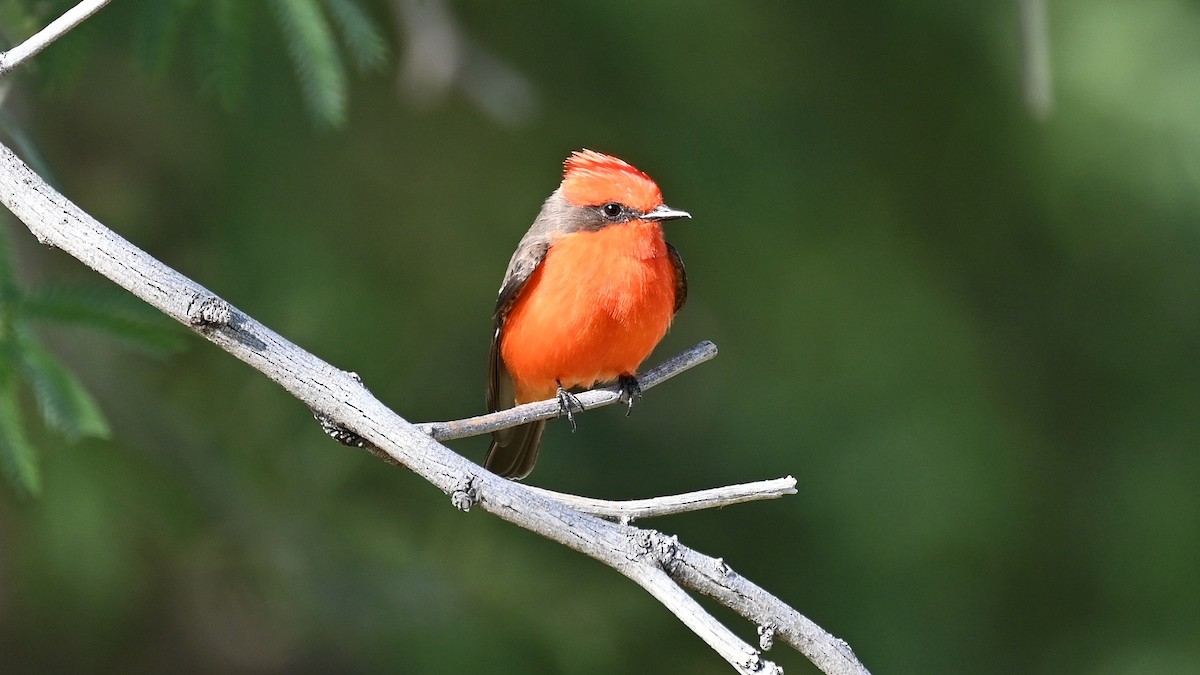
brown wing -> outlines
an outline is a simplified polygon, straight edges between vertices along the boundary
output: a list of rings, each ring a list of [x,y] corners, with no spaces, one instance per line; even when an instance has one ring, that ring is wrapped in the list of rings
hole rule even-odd
[[[513,257],[498,296],[494,318],[494,328],[490,352],[487,388],[487,408],[491,412],[514,406],[515,400],[515,384],[500,355],[504,324],[509,312],[533,273],[545,258],[548,243],[536,239],[532,241],[523,240]],[[530,473],[536,460],[545,421],[539,421],[495,432],[484,462],[486,468],[503,477],[522,479]]]
[[[675,292],[674,313],[678,313],[685,304],[688,290],[686,273],[683,261],[677,249],[669,243],[666,244],[669,256],[675,270]]]
[[[541,438],[546,422],[542,420],[493,432],[493,437],[484,460],[484,467],[500,476],[519,480],[527,476],[531,471],[536,461]],[[503,325],[496,325],[491,346],[487,396],[488,409],[492,412],[513,406],[515,402],[515,388],[513,379],[504,364],[499,352]],[[503,319],[498,319],[497,323],[501,324]]]
[[[487,390],[487,407],[490,412],[513,406],[514,390],[512,380],[504,365],[500,353],[500,348],[504,323],[510,310],[531,276],[544,259],[548,248],[548,242],[538,240],[528,241],[523,240],[511,260],[498,296],[494,314],[494,328],[490,351]]]

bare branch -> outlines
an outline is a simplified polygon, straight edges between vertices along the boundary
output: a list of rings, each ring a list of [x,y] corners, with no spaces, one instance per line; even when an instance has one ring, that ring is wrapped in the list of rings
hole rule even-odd
[[[416,425],[439,442],[481,435],[538,420],[554,418],[562,414],[557,398],[525,404],[493,413],[453,421],[421,423]],[[717,347],[710,341],[703,342],[638,376],[639,387],[645,391],[691,368],[714,358],[717,354]],[[586,411],[614,404],[621,400],[619,387],[614,386],[590,390],[579,394],[577,398]]]
[[[655,566],[641,566],[632,574],[627,575],[656,598],[738,671],[746,675],[782,675],[782,669],[772,662],[762,658],[760,653],[733,633],[709,614],[661,569]]]
[[[117,235],[58,193],[5,146],[0,145],[0,200],[45,244],[57,246],[267,376],[317,413],[355,433],[450,496],[452,505],[467,511],[474,506],[609,565],[653,593],[740,672],[754,672],[752,668],[774,668],[750,646],[737,640],[690,598],[663,580],[662,570],[681,585],[708,594],[760,626],[775,626],[781,636],[829,675],[867,674],[848,647],[781,601],[732,572],[722,561],[699,554],[656,532],[608,521],[582,513],[516,482],[503,479],[451,451],[380,403],[351,375],[315,357]]]
[[[784,478],[733,485],[668,496],[645,499],[616,501],[591,498],[556,492],[533,486],[527,486],[536,493],[552,498],[569,506],[580,512],[628,524],[636,519],[683,513],[753,501],[772,499],[796,493],[796,479],[789,476]]]
[[[7,51],[0,53],[0,77],[3,77],[25,61],[37,54],[49,45],[60,38],[110,2],[112,0],[83,0],[56,19],[19,45]]]
[[[869,672],[857,659],[849,645],[826,631],[775,596],[735,572],[721,559],[715,559],[680,544],[676,544],[673,558],[665,563],[666,571],[682,586],[708,595],[748,620],[757,624],[760,629],[760,642],[770,643],[769,635],[773,634],[804,655],[826,675],[864,675]]]

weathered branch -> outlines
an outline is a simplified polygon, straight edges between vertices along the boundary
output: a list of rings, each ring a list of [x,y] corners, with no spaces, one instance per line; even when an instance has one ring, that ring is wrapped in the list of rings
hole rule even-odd
[[[46,47],[67,33],[110,2],[112,0],[83,0],[58,18],[20,44],[4,52],[0,52],[0,77],[3,77],[25,61],[39,53]]]
[[[645,589],[671,611],[739,672],[748,675],[782,675],[782,669],[772,662],[763,659],[760,653],[739,638],[702,608],[696,600],[689,595],[658,565],[643,565],[635,568],[627,575]]]
[[[711,596],[756,624],[779,634],[828,675],[867,673],[846,645],[775,597],[732,572],[722,561],[704,556],[655,531],[641,529],[588,515],[512,481],[504,480],[451,451],[380,403],[352,376],[315,357],[112,232],[53,189],[7,148],[0,144],[0,199],[43,244],[57,246],[267,376],[315,411],[363,438],[450,496],[452,503],[466,511],[475,505],[492,514],[604,562],[646,588],[742,673],[776,672],[774,665],[719,624],[672,582]]]
[[[680,544],[675,547],[672,558],[664,562],[665,570],[681,585],[709,596],[759,626],[761,637],[779,636],[787,644],[803,654],[815,665],[828,675],[835,673],[868,673],[867,669],[859,662],[846,642],[835,637],[775,596],[738,574],[721,559],[715,559]]]
[[[559,501],[580,512],[628,524],[636,519],[683,513],[753,501],[772,499],[796,493],[796,478],[789,477],[714,488],[692,492],[647,499],[612,501],[556,492],[533,486],[526,486],[535,492]]]
[[[436,440],[444,441],[476,436],[542,419],[550,419],[561,415],[561,408],[556,398],[517,406],[493,413],[453,421],[420,423],[416,425]],[[710,341],[703,341],[687,351],[639,375],[637,384],[645,391],[695,366],[712,359],[717,353],[717,347]],[[619,387],[613,386],[579,393],[576,397],[586,411],[614,404],[621,400]]]

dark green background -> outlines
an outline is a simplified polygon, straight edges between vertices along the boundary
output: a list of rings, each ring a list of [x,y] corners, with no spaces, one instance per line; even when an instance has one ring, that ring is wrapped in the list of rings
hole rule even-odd
[[[641,497],[792,474],[800,481],[795,497],[648,522],[732,566],[851,644],[874,673],[1197,673],[1200,665],[1200,4],[1179,0],[1050,2],[1055,110],[1040,122],[1021,104],[1020,43],[1014,2],[600,2],[455,3],[456,16],[472,39],[525,75],[537,90],[537,112],[522,125],[504,126],[459,95],[419,107],[398,90],[394,69],[354,81],[345,127],[319,131],[306,116],[278,34],[259,26],[243,104],[224,113],[180,59],[156,82],[132,62],[127,3],[116,2],[88,24],[96,39],[72,84],[40,83],[37,69],[22,74],[8,104],[40,145],[65,194],[110,227],[320,357],[360,374],[374,393],[411,421],[480,414],[492,302],[510,252],[559,178],[561,159],[580,146],[618,154],[657,178],[669,204],[695,216],[667,227],[688,266],[692,295],[652,362],[710,338],[722,355],[648,394],[628,420],[615,407],[583,416],[576,434],[553,422],[531,484],[604,498]],[[91,389],[113,424],[114,440],[70,445],[41,436],[44,494],[30,501],[0,490],[0,654],[11,671],[728,673],[728,667],[652,598],[604,566],[479,512],[461,513],[423,480],[324,438],[303,406],[241,363],[196,338],[184,353],[157,360],[78,332],[45,334]],[[107,282],[7,225],[24,280]],[[792,673],[816,672],[782,644],[769,654]],[[478,462],[487,442],[471,438],[451,445]],[[751,641],[755,629],[722,610],[717,614]]]

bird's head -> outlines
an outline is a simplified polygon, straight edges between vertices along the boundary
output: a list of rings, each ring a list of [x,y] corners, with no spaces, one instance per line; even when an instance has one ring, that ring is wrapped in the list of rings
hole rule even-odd
[[[577,208],[594,209],[601,220],[614,223],[640,220],[656,222],[691,217],[687,212],[672,209],[664,205],[660,189],[650,177],[621,159],[586,149],[572,153],[564,163],[564,176],[560,192],[568,204]]]

